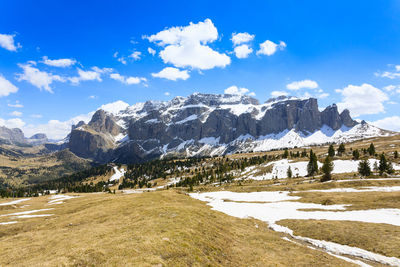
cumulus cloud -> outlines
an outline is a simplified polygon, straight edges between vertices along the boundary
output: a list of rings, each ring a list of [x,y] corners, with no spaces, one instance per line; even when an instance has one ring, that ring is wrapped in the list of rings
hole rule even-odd
[[[53,93],[52,88],[49,86],[55,81],[62,82],[66,82],[65,78],[61,77],[61,76],[50,73],[44,71],[40,71],[40,70],[32,66],[35,62],[29,62],[26,64],[18,64],[19,67],[22,68],[23,72],[22,74],[17,74],[17,80],[20,81],[24,80],[30,83],[41,90],[44,90]]]
[[[282,41],[279,42],[279,44],[277,44],[269,40],[266,40],[266,41],[262,43],[259,45],[260,47],[256,54],[259,55],[265,55],[270,56],[274,54],[278,49],[281,50],[285,49],[286,47],[286,43]]]
[[[129,57],[136,61],[139,60],[140,60],[141,56],[141,52],[137,51],[134,51]]]
[[[111,73],[110,76],[110,78],[121,82],[122,83],[129,85],[136,84],[138,84],[142,82],[146,82],[147,80],[146,78],[140,77],[125,76],[121,75],[118,73]]]
[[[379,89],[369,84],[363,84],[359,86],[355,85],[349,85],[342,89],[335,90],[342,95],[342,101],[337,104],[340,110],[349,109],[353,116],[357,117],[361,115],[372,114],[376,114],[380,113],[385,112],[384,105],[383,103],[389,99],[385,93]]]
[[[0,118],[0,126],[4,126],[11,129],[14,128],[22,128],[26,123],[19,118],[14,118],[6,120]]]
[[[18,111],[14,111],[9,114],[9,115],[17,117],[21,117],[22,116],[22,112]]]
[[[17,108],[22,108],[24,107],[17,99],[14,104],[10,103],[6,104],[10,107]],[[0,87],[1,89],[1,84]]]
[[[30,136],[37,133],[45,133],[50,139],[54,139],[56,140],[65,138],[69,134],[71,130],[72,125],[76,124],[80,121],[84,121],[85,123],[89,122],[94,113],[95,112],[90,112],[87,114],[82,114],[65,121],[53,120],[49,120],[47,123],[34,125],[35,124],[30,124],[26,125],[26,123],[19,119],[22,125],[18,128],[22,129],[26,136]]]
[[[255,36],[256,35],[252,35],[246,32],[242,33],[233,33],[232,36],[231,40],[235,46],[245,43],[247,43],[253,40]]]
[[[159,53],[164,63],[168,63],[172,64],[176,67],[188,67],[203,70],[211,69],[217,67],[225,67],[231,63],[230,57],[223,53],[219,53],[207,45],[217,40],[218,36],[218,31],[210,19],[206,19],[204,22],[194,23],[190,23],[189,26],[181,27],[171,27],[150,36],[143,36],[148,40],[157,44],[164,49]]]
[[[42,62],[47,65],[49,66],[58,67],[64,68],[67,67],[74,65],[77,61],[74,59],[67,59],[69,58],[61,59],[54,59],[52,60],[47,58],[49,57],[45,56],[41,59],[43,60]]]
[[[152,49],[154,48],[148,47],[148,53],[154,56],[156,54],[156,50]]]
[[[395,65],[393,71],[386,71],[381,73],[379,72],[375,73],[376,76],[386,78],[393,79],[400,78],[400,65]]]
[[[74,85],[78,85],[82,81],[95,81],[102,82],[102,80],[101,75],[113,71],[113,69],[109,68],[100,68],[96,66],[91,68],[91,70],[89,70],[85,71],[79,68],[77,68],[78,74],[78,76],[70,77],[67,79]]]
[[[18,90],[18,88],[5,78],[4,78],[2,74],[0,74],[0,97],[5,96],[7,96],[12,93],[16,93]]]
[[[171,80],[175,81],[179,79],[185,80],[189,78],[190,76],[187,70],[180,70],[176,68],[172,67],[167,67],[157,73],[152,73],[151,75],[154,77],[158,78],[162,78]]]
[[[164,95],[166,96],[170,96],[170,93],[169,92],[165,92]]]
[[[245,44],[238,46],[234,48],[234,52],[237,58],[247,58],[253,51],[253,49],[251,48],[249,48],[249,46]]]
[[[250,90],[246,88],[241,87],[241,88],[234,85],[225,89],[224,92],[226,94],[239,95],[243,95],[247,94],[251,96],[255,96],[255,94],[254,92],[250,92]]]
[[[17,51],[17,49],[22,47],[18,42],[16,45],[14,39],[15,35],[5,34],[0,34],[0,47],[4,48],[5,49],[11,51]]]
[[[286,88],[290,90],[297,90],[305,88],[312,89],[318,88],[318,83],[312,80],[310,80],[306,79],[308,80],[295,81],[286,85]]]
[[[282,91],[272,91],[271,94],[272,97],[287,96],[289,95],[288,92]]]
[[[393,131],[400,132],[400,116],[393,116],[391,117],[387,117],[376,121],[370,122],[372,124],[380,128]]]

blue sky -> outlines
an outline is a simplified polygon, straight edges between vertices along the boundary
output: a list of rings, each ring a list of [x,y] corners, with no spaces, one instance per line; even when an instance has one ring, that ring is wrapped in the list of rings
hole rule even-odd
[[[0,70],[0,125],[23,128],[27,135],[43,131],[53,138],[61,138],[75,120],[88,117],[88,113],[107,103],[119,100],[132,104],[148,100],[168,100],[178,95],[186,96],[194,92],[223,93],[228,88],[229,92],[251,94],[263,102],[272,96],[282,94],[317,97],[321,107],[337,102],[340,109],[348,108],[353,116],[370,121],[381,127],[400,131],[399,103],[400,99],[400,1],[270,1],[195,1],[27,1],[12,0],[0,2]]]

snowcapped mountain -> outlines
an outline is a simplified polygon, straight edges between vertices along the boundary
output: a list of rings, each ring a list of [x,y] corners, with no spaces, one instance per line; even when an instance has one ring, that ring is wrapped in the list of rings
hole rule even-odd
[[[334,104],[319,112],[317,100],[313,98],[305,99],[281,97],[269,100],[262,104],[250,96],[226,94],[222,95],[204,94],[195,93],[187,97],[178,97],[166,102],[149,101],[131,106],[123,101],[119,101],[102,106],[97,110],[88,124],[81,122],[74,126],[69,136],[68,148],[76,155],[102,162],[112,161],[125,162],[139,162],[159,157],[173,156],[219,155],[229,153],[255,151],[267,151],[273,149],[288,147],[295,147],[334,142],[346,142],[364,138],[392,134],[364,122],[358,123],[351,118],[348,109],[339,114],[337,107]]]

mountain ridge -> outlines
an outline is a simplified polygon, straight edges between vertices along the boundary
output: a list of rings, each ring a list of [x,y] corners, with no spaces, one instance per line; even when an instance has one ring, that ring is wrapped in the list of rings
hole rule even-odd
[[[304,99],[292,97],[279,97],[260,104],[258,100],[246,95],[235,95],[225,94],[221,95],[196,93],[186,97],[176,97],[169,101],[149,101],[132,105],[119,101],[101,106],[94,114],[88,123],[80,122],[72,129],[68,139],[68,146],[71,151],[79,156],[101,162],[113,161],[125,163],[131,163],[144,161],[160,157],[173,156],[219,155],[230,153],[257,151],[263,151],[280,148],[334,142],[344,142],[369,137],[390,134],[387,132],[364,122],[360,123],[352,119],[348,110],[339,111],[334,103],[320,112],[317,99],[313,98]]]

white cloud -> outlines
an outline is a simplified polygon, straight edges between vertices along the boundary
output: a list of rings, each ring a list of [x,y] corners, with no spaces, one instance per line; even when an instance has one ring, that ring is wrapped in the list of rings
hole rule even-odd
[[[15,44],[14,39],[15,35],[4,34],[0,34],[0,47],[1,47],[7,50],[12,51],[17,51],[17,49],[22,47],[19,43]]]
[[[255,36],[256,35],[252,35],[246,32],[242,33],[233,33],[231,39],[234,45],[239,45],[243,43],[247,43],[253,40]]]
[[[148,47],[148,53],[154,56],[156,54],[156,50],[152,49],[154,48]]]
[[[9,114],[9,115],[17,117],[20,117],[24,114],[22,112],[18,111],[14,111]]]
[[[376,114],[380,113],[385,112],[383,103],[389,99],[385,93],[379,89],[369,84],[362,84],[361,86],[349,85],[342,89],[335,90],[342,95],[342,102],[337,104],[340,110],[349,109],[352,115],[356,117],[367,114]]]
[[[305,88],[313,89],[318,88],[318,83],[314,81],[310,80],[306,79],[308,80],[296,81],[286,85],[286,88],[290,90],[297,90]]]
[[[393,131],[400,132],[400,117],[398,116],[394,116],[390,117],[387,117],[376,121],[370,122],[372,124],[380,128]]]
[[[9,81],[8,80],[4,78],[2,74],[0,74],[0,97],[4,96],[8,96],[11,93],[16,93],[18,90],[18,88]]]
[[[253,49],[251,48],[249,48],[249,46],[245,44],[238,46],[234,48],[234,52],[237,58],[247,58],[253,51]]]
[[[24,106],[17,100],[16,99],[15,104],[10,103],[6,104],[10,107],[17,108],[23,108]],[[1,89],[1,85],[0,87]]]
[[[30,136],[37,133],[44,133],[51,139],[62,139],[66,137],[70,133],[72,125],[76,124],[81,120],[87,123],[89,122],[94,113],[95,112],[91,112],[87,114],[82,114],[65,121],[54,120],[50,120],[44,124],[33,125],[33,124],[26,125],[25,122],[22,122],[19,128],[23,128],[22,129],[26,136]]]
[[[146,78],[140,77],[135,77],[129,76],[129,77],[121,75],[118,73],[111,73],[110,76],[110,78],[121,82],[122,83],[129,85],[134,84],[138,84],[142,82],[146,82],[147,80]]]
[[[327,98],[329,95],[329,93],[322,93],[318,95],[318,98],[323,99],[323,98]]]
[[[23,73],[21,74],[17,74],[17,78],[19,82],[20,81],[24,80],[30,83],[41,90],[44,90],[53,93],[52,89],[50,86],[54,81],[65,82],[65,79],[58,75],[54,75],[50,73],[44,71],[40,71],[40,70],[32,66],[33,62],[30,62],[26,64],[18,64],[19,67],[23,69]]]
[[[137,51],[134,51],[129,57],[136,61],[139,60],[140,60],[141,56],[141,52]]]
[[[200,22],[196,24],[192,23],[188,26],[182,27],[171,27],[150,36],[143,36],[151,42],[157,43],[160,46],[165,48],[159,53],[164,62],[172,64],[176,67],[189,67],[203,70],[210,69],[217,67],[225,67],[231,63],[230,57],[223,53],[220,53],[207,46],[207,44],[216,41],[218,37],[218,31],[210,19],[206,19],[204,22]]]
[[[272,97],[287,96],[289,95],[288,92],[282,91],[272,91],[271,94]]]
[[[108,73],[114,70],[110,68],[100,68],[96,66],[91,68],[91,70],[85,71],[79,68],[77,69],[78,71],[78,76],[73,77],[69,77],[68,80],[74,85],[78,85],[82,81],[95,81],[102,82],[101,74]]]
[[[286,43],[282,41],[281,40],[279,44],[277,44],[269,40],[266,40],[266,41],[260,44],[260,48],[257,52],[256,54],[259,55],[265,55],[270,56],[274,54],[278,49],[281,50],[282,50],[286,47]]]
[[[96,99],[99,97],[95,95],[91,95],[87,98],[92,99]]]
[[[250,92],[249,89],[245,88],[240,88],[234,85],[225,89],[224,92],[226,94],[239,95],[243,95],[247,94],[251,96],[255,96],[255,94],[254,92]]]
[[[395,65],[394,67],[394,71],[386,71],[382,73],[376,72],[378,73],[375,73],[376,76],[386,78],[393,79],[400,78],[400,65]]]
[[[165,92],[164,95],[166,96],[170,96],[170,93],[169,92]]]
[[[11,129],[14,128],[21,128],[26,124],[19,118],[14,118],[6,120],[0,118],[0,126],[4,126]]]
[[[30,117],[35,118],[41,118],[44,117],[40,114],[31,114]]]
[[[163,78],[175,81],[179,79],[185,80],[189,78],[190,76],[187,70],[182,70],[182,71],[176,68],[172,67],[167,67],[157,73],[154,73],[150,74],[154,77],[161,78]]]
[[[127,64],[127,62],[125,58],[126,57],[121,57],[117,59],[118,61],[125,65]]]
[[[58,59],[52,60],[47,58],[49,57],[45,56],[42,58],[43,60],[42,62],[47,65],[55,67],[59,67],[63,68],[68,67],[74,65],[77,61],[74,59],[67,59],[69,58],[62,59]]]

